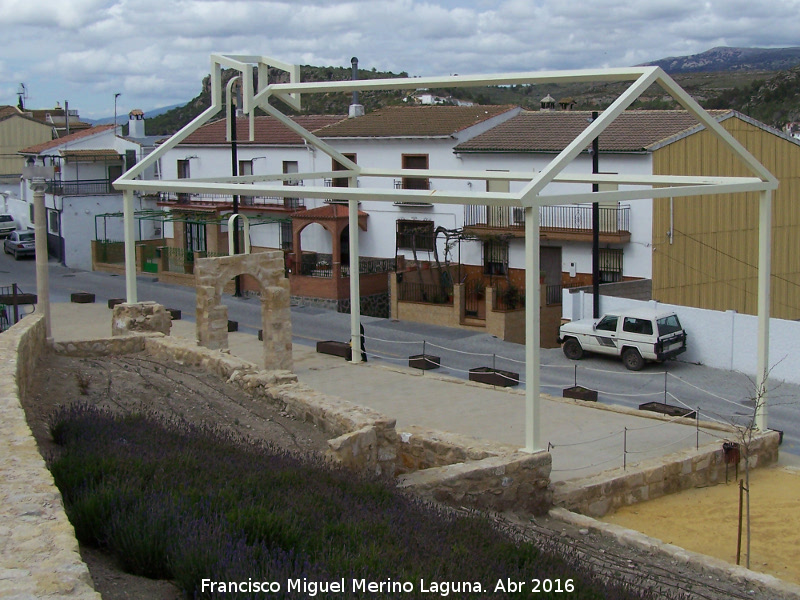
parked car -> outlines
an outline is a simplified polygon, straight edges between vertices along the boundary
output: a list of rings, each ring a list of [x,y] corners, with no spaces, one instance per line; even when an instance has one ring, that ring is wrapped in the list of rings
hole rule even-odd
[[[647,310],[634,311],[622,311],[605,315],[599,319],[583,319],[564,324],[560,327],[558,341],[562,346],[564,354],[572,360],[579,360],[587,352],[620,356],[627,369],[637,371],[643,368],[646,360],[660,362],[672,358],[686,351],[686,333],[683,329],[675,312]]]
[[[35,255],[35,238],[34,231],[30,230],[12,231],[4,241],[3,246],[4,253],[14,255],[15,260],[19,260],[20,256],[31,255]]]
[[[12,233],[13,231],[17,230],[17,224],[15,220],[11,214],[0,214],[0,237],[6,237]]]

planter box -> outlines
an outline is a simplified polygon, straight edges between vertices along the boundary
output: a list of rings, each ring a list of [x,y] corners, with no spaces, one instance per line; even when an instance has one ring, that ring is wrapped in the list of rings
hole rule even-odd
[[[82,292],[71,293],[71,303],[95,303],[95,294],[92,293]]]
[[[506,387],[515,386],[519,384],[519,374],[513,372],[485,367],[477,367],[469,370],[469,380],[495,386]]]
[[[125,303],[125,299],[121,298],[113,298],[108,300],[107,305],[109,309],[113,309],[116,305],[120,304]]]
[[[18,293],[16,296],[12,294],[0,294],[0,304],[3,304],[7,306],[20,305],[37,304],[38,299],[36,294],[26,293]]]
[[[687,418],[696,419],[697,417],[696,411],[691,410],[684,407],[657,402],[649,402],[639,405],[639,410],[645,410],[654,412],[674,417],[682,416]]]
[[[349,343],[336,341],[319,341],[316,345],[316,351],[319,353],[323,353],[335,356],[343,357],[347,360],[351,360],[351,349]]]
[[[564,389],[562,393],[562,397],[575,399],[579,400],[597,402],[598,400],[598,392],[581,386],[572,386]]]
[[[426,354],[421,354],[419,355],[414,355],[409,357],[409,367],[424,370],[428,370],[440,368],[440,357]]]
[[[259,341],[263,341],[263,329],[259,329],[258,332],[258,339]]]
[[[178,309],[168,308],[165,310],[170,313],[172,321],[173,320],[181,320],[182,316],[181,310]]]
[[[238,330],[238,321],[228,320],[228,326],[227,328],[228,332],[237,332]]]

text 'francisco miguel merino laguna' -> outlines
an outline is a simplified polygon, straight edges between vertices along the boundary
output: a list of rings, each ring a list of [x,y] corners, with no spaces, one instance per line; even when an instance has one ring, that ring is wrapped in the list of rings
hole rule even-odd
[[[415,587],[414,582],[393,580],[369,581],[365,579],[352,579],[348,588],[345,578],[329,581],[315,581],[304,578],[286,580],[285,585],[275,581],[257,581],[221,582],[205,579],[201,579],[201,592],[220,593],[267,593],[294,592],[304,594],[309,597],[329,593],[385,593],[397,594],[417,592],[434,594],[445,597],[453,593],[494,593],[509,592],[552,593],[571,592],[575,590],[572,580],[550,579],[523,581],[507,579],[498,579],[493,586],[484,586],[481,582],[449,581],[428,581],[421,579]]]

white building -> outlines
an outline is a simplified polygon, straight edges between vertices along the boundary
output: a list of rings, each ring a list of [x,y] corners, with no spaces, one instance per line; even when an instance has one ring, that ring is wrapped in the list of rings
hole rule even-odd
[[[142,111],[132,111],[130,131],[139,137],[121,137],[113,124],[81,130],[63,137],[29,147],[20,151],[30,165],[53,166],[55,176],[47,182],[45,201],[47,216],[48,252],[67,266],[87,270],[92,270],[91,240],[119,241],[123,239],[122,220],[96,219],[99,214],[122,212],[122,195],[110,185],[126,170],[144,158],[153,148],[157,137],[144,137]],[[21,197],[29,206],[30,221],[33,222],[33,195],[29,181],[22,179]],[[154,235],[153,224],[141,223],[140,227],[141,237],[146,239]],[[137,210],[156,207],[153,199],[138,197]],[[156,177],[152,171],[147,178]]]

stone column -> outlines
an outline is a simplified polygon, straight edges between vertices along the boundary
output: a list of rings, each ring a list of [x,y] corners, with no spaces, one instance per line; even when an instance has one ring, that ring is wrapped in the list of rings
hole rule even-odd
[[[34,218],[37,294],[39,307],[42,311],[44,316],[46,335],[48,342],[52,341],[50,308],[47,236],[45,201],[44,196],[46,185],[44,178],[35,178],[30,182],[34,193]]]

